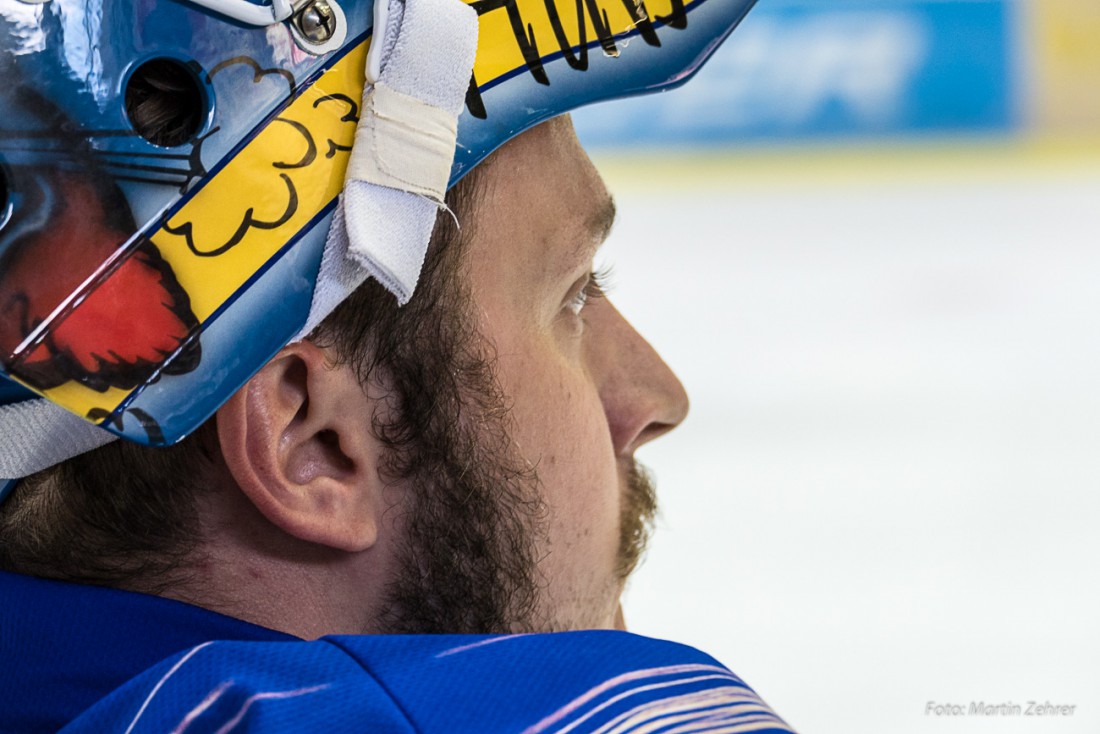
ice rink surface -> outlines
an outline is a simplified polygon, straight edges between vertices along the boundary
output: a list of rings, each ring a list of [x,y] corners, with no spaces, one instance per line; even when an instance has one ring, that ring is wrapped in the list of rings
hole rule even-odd
[[[664,512],[648,558],[630,588],[626,610],[633,631],[698,645],[736,670],[799,731],[826,734],[901,734],[961,732],[1096,734],[1100,731],[1100,152],[1098,146],[959,142],[888,151],[870,149],[596,157],[619,202],[620,219],[601,259],[614,265],[612,299],[678,372],[693,398],[692,414],[681,429],[641,451],[658,476]],[[1025,716],[1030,701],[1076,707],[1071,716]],[[975,704],[1021,706],[1020,715],[978,716],[968,711]],[[962,706],[967,716],[929,714],[929,704]]]

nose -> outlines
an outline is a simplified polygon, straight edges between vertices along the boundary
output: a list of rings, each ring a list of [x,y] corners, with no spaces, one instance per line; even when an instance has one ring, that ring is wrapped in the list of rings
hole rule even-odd
[[[586,317],[589,324],[586,351],[590,368],[595,374],[616,454],[624,457],[632,455],[639,447],[674,428],[684,420],[689,408],[688,396],[681,382],[653,348],[626,320],[606,298],[592,304]]]

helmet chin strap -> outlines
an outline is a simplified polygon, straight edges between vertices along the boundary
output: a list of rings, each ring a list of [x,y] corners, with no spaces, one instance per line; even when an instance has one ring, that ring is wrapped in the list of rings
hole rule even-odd
[[[3,441],[0,447],[0,488],[4,489],[5,480],[25,477],[116,440],[116,436],[42,398],[34,398],[13,404],[0,406],[0,435]]]

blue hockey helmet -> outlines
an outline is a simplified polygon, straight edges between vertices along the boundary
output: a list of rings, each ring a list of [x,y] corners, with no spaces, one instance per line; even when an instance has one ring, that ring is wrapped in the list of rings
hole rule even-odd
[[[381,9],[364,0],[0,0],[0,399],[0,418],[43,399],[117,436],[147,444],[172,444],[200,425],[307,322],[331,217],[344,183],[370,65],[368,49]],[[460,117],[448,185],[452,185],[506,140],[541,122],[591,102],[671,88],[687,80],[738,24],[756,0],[464,0],[477,14],[477,53]],[[131,117],[133,105],[158,94],[172,94],[179,117],[151,129]],[[0,460],[17,434],[32,441],[64,441],[64,435],[35,436],[40,426],[15,424],[0,420]]]

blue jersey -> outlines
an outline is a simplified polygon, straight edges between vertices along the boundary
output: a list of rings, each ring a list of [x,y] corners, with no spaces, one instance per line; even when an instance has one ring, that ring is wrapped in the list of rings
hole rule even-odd
[[[332,732],[491,734],[686,732],[791,732],[739,677],[706,655],[683,645],[608,631],[504,636],[335,636],[307,642],[178,602],[121,591],[68,585],[0,573],[0,598],[4,605],[0,634],[0,732],[64,731],[73,733]]]

